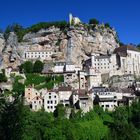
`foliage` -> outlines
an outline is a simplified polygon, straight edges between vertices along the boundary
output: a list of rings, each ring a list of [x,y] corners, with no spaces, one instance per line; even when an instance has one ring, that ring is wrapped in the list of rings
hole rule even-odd
[[[8,25],[4,33],[5,38],[7,39],[9,35],[10,32],[15,32],[18,38],[18,41],[21,42],[23,38],[24,35],[30,32],[37,32],[42,29],[46,29],[52,26],[58,27],[59,28],[63,30],[67,25],[67,22],[65,21],[56,21],[54,22],[42,22],[35,24],[30,27],[27,28],[23,28],[20,24],[16,23],[12,24],[13,25]]]
[[[25,63],[21,64],[20,68],[20,72],[21,71],[25,73],[32,73],[33,71],[33,63],[30,61],[26,61]]]
[[[60,46],[61,40],[62,39],[58,39],[58,40],[55,45],[58,46]]]
[[[0,96],[0,139],[3,140],[19,140],[21,139],[22,131],[22,102],[19,98],[14,98],[16,99],[12,102],[10,102],[7,100],[1,95]]]
[[[40,30],[41,29],[46,29],[52,26],[54,26],[62,29],[63,28],[67,25],[67,22],[65,21],[56,21],[54,22],[41,22],[37,24],[33,25],[32,26],[28,28],[28,31],[32,32],[36,32]]]
[[[34,62],[33,71],[35,73],[41,73],[43,69],[44,65],[40,60],[36,60],[35,64]]]
[[[98,95],[96,95],[93,102],[94,105],[99,105],[100,99]]]
[[[98,25],[99,23],[100,22],[96,19],[94,18],[89,20],[89,24],[93,24]]]
[[[20,24],[16,23],[15,23],[11,25],[8,25],[5,30],[4,35],[5,39],[7,39],[9,35],[10,32],[15,32],[17,35],[19,42],[21,39],[21,32],[23,29],[23,28]]]
[[[16,77],[14,82],[13,85],[13,90],[11,90],[15,93],[15,96],[18,96],[16,94],[21,95],[25,94],[24,93],[25,85],[19,82],[18,80],[22,78],[20,77]]]
[[[54,84],[58,84],[63,82],[64,81],[64,77],[62,75],[58,76],[60,75],[56,76],[58,75],[54,76],[49,75],[51,76],[45,76],[35,73],[37,74],[29,73],[27,75],[26,73],[26,77],[25,84],[26,86],[30,85],[34,85],[36,89],[40,90],[40,89],[44,88],[51,89],[54,87]]]
[[[105,23],[105,27],[107,28],[111,28],[110,24],[109,23]]]
[[[111,137],[115,139],[116,140],[134,140],[132,139],[138,140],[140,138],[140,134],[137,133],[137,130],[136,130],[131,122],[129,122],[130,113],[129,106],[128,108],[126,107],[118,107],[113,114],[113,117],[114,121],[112,125],[110,126],[111,128]]]
[[[46,77],[45,76],[41,76],[38,74],[26,74],[26,78],[25,85],[28,85],[26,86],[34,84],[35,85],[39,85],[40,83],[44,83],[46,81]]]
[[[61,119],[64,119],[65,118],[65,114],[66,110],[64,106],[62,105],[64,104],[58,104],[54,112],[54,117]]]
[[[63,105],[59,104],[56,108],[54,114],[45,112],[43,110],[36,112],[31,112],[28,106],[23,106],[22,98],[17,96],[13,102],[8,101],[2,93],[0,96],[0,139],[5,140],[63,140],[140,140],[140,124],[139,126],[140,120],[140,101],[135,101],[137,102],[132,103],[132,106],[117,107],[114,112],[105,112],[102,108],[98,106],[94,106],[94,109],[89,112],[84,114],[80,111],[72,110],[70,119],[66,119],[66,109]]]
[[[1,74],[0,72],[0,83],[3,82],[7,82],[7,77],[5,75],[5,71],[3,70]]]
[[[139,44],[136,46],[139,51],[140,49],[140,44]]]

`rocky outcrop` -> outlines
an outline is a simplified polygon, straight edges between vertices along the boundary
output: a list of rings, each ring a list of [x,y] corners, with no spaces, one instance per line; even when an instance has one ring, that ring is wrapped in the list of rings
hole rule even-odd
[[[11,66],[15,68],[16,67],[20,64],[20,56],[18,55],[18,51],[17,47],[18,49],[18,44],[17,37],[15,33],[11,32],[9,35],[9,36],[2,51],[3,62],[3,66],[4,68],[8,66]]]
[[[2,36],[4,35],[0,35],[0,53],[2,54],[3,58],[3,62],[4,66],[11,66],[9,65],[15,66],[19,65],[23,59],[24,53],[29,47],[32,50],[37,49],[39,48],[34,46],[42,46],[43,49],[51,49],[54,53],[54,59],[57,61],[63,61],[67,60],[68,44],[71,45],[71,56],[73,63],[77,64],[81,64],[82,60],[84,60],[88,59],[92,51],[93,52],[97,52],[105,54],[108,51],[112,52],[115,48],[119,46],[117,42],[117,35],[115,30],[108,27],[106,27],[102,24],[103,25],[96,25],[96,26],[85,24],[81,24],[73,26],[64,28],[63,30],[55,27],[53,26],[47,29],[43,29],[36,33],[30,33],[26,34],[23,38],[23,41],[19,43],[17,40],[17,38],[16,34],[12,33],[11,32],[6,42]],[[68,43],[69,39],[71,40],[71,43]]]

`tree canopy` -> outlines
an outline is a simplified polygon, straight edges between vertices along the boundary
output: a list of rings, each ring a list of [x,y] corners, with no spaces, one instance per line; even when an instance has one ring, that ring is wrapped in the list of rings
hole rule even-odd
[[[89,24],[91,24],[98,25],[99,23],[100,22],[96,19],[94,18],[89,20]]]
[[[40,61],[40,60],[36,60],[35,64],[34,62],[33,71],[35,73],[41,73],[43,69],[44,65],[45,64]]]

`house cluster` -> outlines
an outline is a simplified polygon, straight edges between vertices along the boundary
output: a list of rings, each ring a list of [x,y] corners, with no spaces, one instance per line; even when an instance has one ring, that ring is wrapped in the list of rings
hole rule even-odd
[[[105,55],[97,53],[92,53],[90,59],[86,60],[81,66],[73,64],[70,60],[65,62],[55,62],[55,65],[51,66],[46,65],[42,73],[45,74],[58,74],[64,76],[64,81],[63,86],[56,86],[53,90],[49,91],[47,89],[43,89],[39,91],[35,90],[34,87],[25,87],[25,96],[26,102],[30,105],[33,110],[38,110],[42,108],[49,112],[53,112],[59,103],[64,105],[78,109],[82,109],[84,113],[93,108],[94,102],[98,99],[99,104],[104,110],[107,109],[110,111],[114,110],[115,107],[127,104],[130,105],[132,101],[137,97],[134,93],[134,90],[130,88],[124,89],[120,91],[113,90],[107,86],[103,88],[103,79],[105,75],[109,78],[115,75],[128,75],[132,74],[138,76],[140,73],[139,62],[140,64],[140,52],[135,48],[131,46],[122,46],[115,49],[112,55],[108,53]]]
[[[25,88],[25,104],[30,106],[32,110],[37,111],[43,108],[44,108],[45,111],[50,112],[54,112],[55,109],[58,104],[62,104],[66,107],[72,107],[77,109],[81,109],[80,108],[84,111],[82,112],[86,112],[93,108],[92,101],[90,97],[90,96],[87,95],[85,90],[75,90],[73,89],[69,86],[62,86],[58,87],[58,89],[49,90],[45,89],[39,90],[39,91],[34,88],[34,86],[30,86]]]
[[[116,108],[114,107],[125,105],[131,105],[132,101],[137,98],[136,97],[133,93],[131,89],[127,89],[124,91],[120,92],[112,91],[109,89],[105,87],[94,87],[89,91],[80,89],[76,90],[69,86],[61,86],[56,89],[51,90],[43,89],[39,90],[39,91],[34,88],[34,86],[30,86],[25,88],[25,104],[30,106],[30,107],[33,111],[37,111],[43,109],[48,112],[54,112],[55,109],[58,104],[62,104],[66,107],[77,109],[81,109],[83,112],[87,112],[91,110],[94,106],[94,104],[97,104],[101,106],[104,110],[112,111]]]
[[[137,96],[133,93],[140,90],[140,86],[136,86],[135,92],[132,88],[125,89],[121,89],[121,91],[113,90],[107,85],[104,85],[103,81],[106,76],[106,80],[115,75],[132,75],[139,76],[140,72],[140,53],[135,47],[131,46],[123,46],[116,48],[112,54],[109,53],[109,50],[105,55],[98,53],[92,53],[89,59],[85,61],[80,65],[76,65],[71,62],[72,52],[72,46],[68,46],[68,52],[68,56],[67,61],[61,61],[50,63],[46,63],[42,72],[42,74],[60,75],[64,75],[64,81],[61,85],[57,85],[51,90],[44,89],[37,91],[34,86],[30,86],[25,88],[25,103],[31,106],[31,109],[36,111],[42,108],[49,112],[53,112],[59,103],[65,106],[69,106],[77,109],[81,109],[86,112],[93,108],[94,102],[98,99],[99,104],[104,110],[107,109],[111,111],[114,110],[115,106],[118,106],[126,104],[131,104],[132,100],[134,100]],[[38,60],[39,58],[43,60],[50,60],[52,53],[46,50],[44,51],[41,47],[37,46],[35,50],[25,50],[25,60]],[[12,67],[5,68],[5,74],[8,78],[12,75],[21,75],[18,69],[12,69]],[[2,89],[7,86],[6,84]],[[7,87],[10,88],[12,87]]]

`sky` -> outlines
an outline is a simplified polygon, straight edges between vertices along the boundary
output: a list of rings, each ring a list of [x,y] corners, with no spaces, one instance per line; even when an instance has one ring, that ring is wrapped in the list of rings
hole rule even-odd
[[[68,17],[69,13],[71,13],[75,16],[80,18],[82,22],[88,23],[89,19],[94,18],[98,19],[101,23],[104,22],[104,23],[108,22],[111,26],[115,28],[118,33],[120,39],[123,43],[127,44],[131,43],[135,44],[139,44],[140,42],[140,0],[0,0],[0,28],[4,30],[8,25],[14,23],[18,23],[25,27],[31,26],[33,24],[44,21],[52,21],[67,20],[68,22]]]

